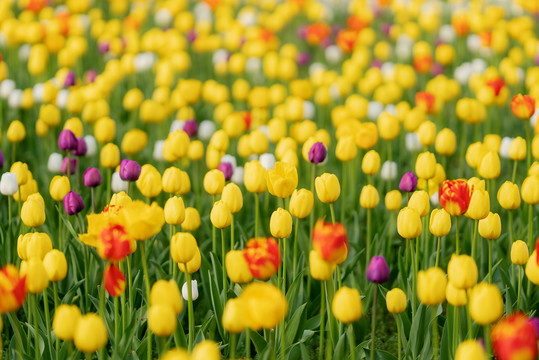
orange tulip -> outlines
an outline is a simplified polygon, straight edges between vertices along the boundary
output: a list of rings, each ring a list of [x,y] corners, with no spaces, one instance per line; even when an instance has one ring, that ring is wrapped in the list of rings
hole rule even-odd
[[[253,276],[259,279],[264,280],[269,278],[277,272],[280,262],[280,251],[277,242],[272,238],[257,237],[249,240],[244,251],[244,257]]]
[[[465,180],[445,180],[442,184],[439,191],[439,198],[441,206],[451,215],[456,216],[462,215],[467,211],[471,198],[471,192],[470,188]]]

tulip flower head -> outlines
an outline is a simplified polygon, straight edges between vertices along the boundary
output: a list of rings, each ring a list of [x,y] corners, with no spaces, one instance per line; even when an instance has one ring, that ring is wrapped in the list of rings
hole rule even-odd
[[[136,244],[129,236],[124,226],[117,224],[110,224],[104,228],[99,235],[99,239],[97,245],[98,254],[104,259],[114,262],[122,261],[123,259],[134,251]]]
[[[58,139],[58,144],[59,148],[63,151],[72,151],[77,150],[78,146],[78,141],[75,135],[71,130],[65,129],[60,132]]]
[[[226,182],[232,178],[233,172],[233,167],[231,163],[227,162],[221,162],[217,168],[217,169],[223,173]]]
[[[350,323],[358,320],[362,315],[362,306],[360,294],[358,290],[350,288],[343,286],[335,294],[332,304],[332,311],[335,317],[340,321],[344,323]]]
[[[386,282],[389,278],[390,270],[388,264],[383,256],[373,256],[367,268],[366,272],[366,276],[368,281],[380,284]]]
[[[247,243],[243,255],[253,276],[259,279],[263,280],[267,279],[276,273],[280,264],[280,251],[277,242],[272,238],[266,238],[260,237],[251,239]]]
[[[499,322],[492,328],[490,333],[494,354],[498,360],[510,360],[514,359],[531,360],[536,359],[538,354],[537,341],[538,341],[535,329],[533,325],[523,313],[516,313],[506,317]]]
[[[404,192],[413,192],[416,190],[417,186],[417,178],[413,172],[408,172],[403,175],[399,184],[399,189]]]
[[[84,203],[82,197],[77,193],[71,190],[64,196],[63,201],[64,208],[67,214],[70,215],[74,215],[78,213],[84,209]]]
[[[467,182],[464,180],[445,180],[440,187],[439,194],[440,205],[452,216],[458,216],[463,214],[467,211],[471,198],[471,192]]]
[[[327,156],[327,149],[325,145],[321,142],[318,142],[314,143],[309,151],[309,161],[314,164],[319,164],[325,161],[325,160]]]
[[[21,276],[18,269],[13,265],[7,265],[0,270],[0,314],[3,313],[15,311],[21,307],[26,298],[26,276]]]
[[[343,224],[337,223],[333,224],[325,222],[325,221],[321,219],[316,222],[313,231],[313,249],[318,252],[321,258],[326,261],[339,264],[345,260],[348,253],[348,243],[346,230]]]
[[[114,264],[108,264],[105,269],[103,276],[103,279],[105,288],[110,295],[114,297],[117,297],[123,294],[126,285],[126,281],[125,276],[118,266]]]
[[[532,96],[519,94],[513,97],[511,103],[511,109],[514,115],[519,118],[527,120],[534,114],[535,110],[535,100]]]
[[[71,175],[75,174],[77,163],[78,162],[77,158],[72,158],[64,157],[61,166],[61,172],[66,175]]]
[[[134,181],[138,180],[139,177],[141,172],[141,167],[137,162],[133,160],[123,159],[120,163],[120,168],[119,175],[120,173],[120,178],[125,181]]]
[[[102,182],[102,177],[100,172],[98,168],[88,168],[84,173],[83,178],[83,182],[84,186],[92,188],[99,186]]]

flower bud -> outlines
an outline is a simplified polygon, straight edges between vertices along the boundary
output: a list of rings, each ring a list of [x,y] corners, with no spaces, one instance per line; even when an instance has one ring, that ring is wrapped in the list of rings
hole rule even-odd
[[[336,263],[328,261],[322,259],[318,251],[311,250],[309,257],[310,273],[313,278],[317,280],[327,280],[331,278],[336,267]]]
[[[450,232],[451,226],[451,219],[449,213],[442,209],[434,209],[431,213],[429,225],[429,229],[431,233],[435,236],[440,237],[446,236]]]
[[[244,310],[249,323],[249,328],[257,331],[261,329],[271,329],[276,327],[284,318],[288,311],[288,303],[283,293],[277,287],[267,283],[259,282],[254,282],[245,287],[241,295],[245,305]]]
[[[101,149],[100,156],[100,162],[102,167],[107,168],[114,168],[119,165],[120,159],[120,154],[118,146],[112,143],[108,143]]]
[[[141,173],[141,167],[136,161],[125,159],[123,159],[120,163],[120,168],[119,175],[120,173],[120,178],[125,181],[136,181],[139,177]]]
[[[420,217],[424,217],[428,215],[430,208],[429,195],[424,191],[415,191],[410,198],[408,202],[408,207],[413,208],[419,213]]]
[[[518,185],[514,184],[510,181],[506,181],[502,185],[498,191],[497,196],[498,201],[503,208],[507,210],[515,210],[520,206],[521,200]]]
[[[511,110],[515,116],[521,119],[527,120],[534,114],[535,110],[535,101],[533,97],[526,95],[518,94],[513,97],[511,103]]]
[[[244,305],[240,296],[237,298],[232,298],[228,300],[223,311],[222,321],[223,327],[225,330],[231,333],[238,334],[242,332],[246,329],[246,325],[244,309]]]
[[[404,192],[413,192],[416,190],[417,186],[417,178],[413,172],[408,172],[403,175],[399,184],[399,189]]]
[[[261,237],[250,239],[247,243],[243,253],[245,259],[253,276],[259,279],[264,280],[269,278],[277,272],[281,260],[279,247],[276,241],[272,238],[264,238]]]
[[[220,349],[214,341],[210,340],[204,340],[195,346],[191,355],[191,360],[220,360],[221,356]]]
[[[207,193],[211,195],[216,195],[220,194],[223,190],[225,183],[225,178],[224,173],[216,169],[207,172],[204,178],[204,188]]]
[[[39,193],[34,193],[36,194],[29,195],[26,201],[23,203],[21,211],[21,218],[24,224],[29,227],[37,227],[41,225],[45,222],[45,208],[43,199]]]
[[[199,295],[197,283],[196,279],[191,281],[192,293],[192,300],[197,300]],[[185,301],[188,301],[188,285],[185,281],[182,287],[182,296]]]
[[[413,208],[409,207],[405,207],[399,211],[397,219],[397,230],[400,236],[406,239],[412,239],[418,237],[421,233],[422,229],[420,216],[417,210]]]
[[[487,217],[490,210],[490,199],[489,195],[487,191],[479,188],[473,190],[467,212],[464,214],[468,217],[472,219],[477,220],[483,219]]]
[[[447,284],[446,291],[446,298],[449,304],[456,307],[463,306],[467,305],[467,299],[466,290],[455,287],[453,283],[450,280]]]
[[[199,213],[197,209],[190,207],[189,207],[185,209],[185,218],[183,223],[181,224],[184,231],[195,231],[199,227],[201,222]]]
[[[528,259],[525,270],[525,273],[528,278],[529,281],[536,285],[539,285],[539,263],[538,254],[537,250],[534,250],[531,255]]]
[[[67,273],[67,263],[65,255],[60,250],[53,249],[46,254],[43,260],[43,263],[48,276],[49,281],[60,281],[64,279]]]
[[[246,163],[244,167],[244,184],[246,188],[249,192],[257,194],[266,191],[267,186],[266,179],[266,170],[262,166],[259,161],[254,160]]]
[[[379,201],[379,195],[377,189],[373,186],[371,185],[367,185],[362,188],[360,196],[360,203],[361,207],[368,209],[370,209],[374,208],[378,205]]]
[[[183,199],[180,197],[175,196],[168,199],[166,203],[164,208],[165,222],[171,225],[181,225],[185,219],[185,209]]]
[[[321,142],[315,142],[311,147],[308,154],[308,159],[311,163],[315,164],[319,164],[325,161],[327,156],[327,149],[325,145]]]
[[[128,191],[129,186],[128,182],[121,179],[119,172],[115,172],[112,174],[111,183],[111,188],[114,193],[117,193],[124,192]]]
[[[357,153],[357,147],[353,136],[345,136],[338,140],[335,152],[337,159],[343,162],[347,162],[352,160],[356,157]]]
[[[521,191],[522,200],[528,204],[534,205],[539,204],[539,177],[531,175],[525,178],[522,184]]]
[[[56,337],[64,341],[72,341],[79,321],[81,318],[81,313],[79,309],[76,305],[70,305],[60,304],[56,309],[54,316],[52,325],[54,333]]]
[[[377,120],[378,130],[381,138],[385,140],[393,140],[399,135],[400,127],[399,121],[397,117],[393,115],[386,111],[384,111],[379,115]]]
[[[397,163],[393,161],[385,161],[382,165],[381,171],[380,175],[383,180],[392,180],[396,178],[397,174]]]
[[[435,141],[435,149],[438,154],[446,156],[450,156],[455,152],[456,148],[457,139],[455,134],[452,130],[448,128],[443,128],[437,135]]]
[[[393,190],[389,192],[388,192],[385,197],[385,204],[386,208],[390,211],[395,211],[401,209],[402,197],[401,193],[397,190]]]
[[[18,186],[20,186],[26,184],[29,179],[31,174],[26,163],[18,162],[14,162],[10,168],[10,172],[16,174],[16,177]]]
[[[478,274],[477,266],[474,259],[467,255],[457,255],[453,254],[448,264],[448,278],[451,283],[458,289],[468,289],[474,286],[477,282]]]
[[[362,315],[362,306],[360,294],[358,290],[343,286],[335,294],[332,303],[332,311],[335,317],[340,321],[344,323],[350,323],[356,321],[360,319]]]
[[[363,158],[362,163],[362,170],[365,174],[369,175],[373,175],[377,173],[380,169],[380,157],[378,153],[374,150],[371,150],[367,152]]]
[[[415,168],[415,172],[419,178],[424,179],[430,179],[434,177],[436,168],[436,159],[434,154],[429,152],[424,152],[419,154],[417,158]]]
[[[325,173],[315,179],[315,185],[316,193],[320,201],[327,203],[332,203],[336,201],[339,197],[340,193],[340,184],[338,178],[333,174]]]
[[[489,151],[482,157],[477,168],[477,170],[480,176],[485,179],[496,179],[500,174],[501,166],[499,156],[496,152]]]
[[[83,178],[83,182],[84,186],[94,188],[102,184],[102,177],[100,172],[98,168],[88,168],[84,173]]]
[[[47,272],[41,259],[37,257],[33,257],[28,260],[24,273],[26,276],[26,288],[27,292],[34,294],[40,293],[46,289],[49,283]]]
[[[515,138],[514,138],[509,147],[509,155],[511,159],[517,161],[521,161],[525,159],[527,151],[526,146],[526,140],[525,140],[521,137],[517,137]]]
[[[226,254],[225,261],[226,268],[227,274],[229,278],[232,282],[241,284],[250,282],[254,278],[250,271],[248,264],[244,256],[242,251],[236,250],[231,250]]]
[[[417,295],[420,301],[425,305],[429,305],[433,306],[442,303],[445,299],[447,280],[446,276],[442,269],[435,266],[424,271],[419,271],[418,276],[417,291]]]
[[[182,232],[177,232],[171,239],[170,249],[172,258],[175,262],[180,263],[186,263],[190,261],[195,255],[197,247],[198,247],[196,239],[190,233]]]
[[[498,320],[503,315],[503,302],[500,291],[496,285],[481,282],[469,291],[469,310],[471,318],[480,325],[488,325]]]
[[[346,230],[342,224],[338,223],[333,224],[327,223],[321,219],[316,222],[313,231],[313,249],[317,251],[323,260],[338,264],[344,262],[348,253],[348,242]]]
[[[273,237],[280,238],[286,238],[291,235],[292,227],[292,218],[290,214],[287,210],[282,208],[278,208],[277,210],[272,213],[270,220],[270,230]]]
[[[516,265],[523,265],[527,263],[529,256],[529,250],[527,245],[524,241],[520,240],[516,240],[512,245],[511,250],[511,262]]]
[[[16,143],[20,142],[25,139],[26,135],[26,131],[24,126],[22,122],[18,120],[13,120],[10,124],[7,131],[7,136],[8,140],[12,143]]]
[[[212,225],[220,229],[227,227],[231,224],[232,219],[232,215],[228,207],[224,201],[220,200],[214,203],[211,211],[210,218]]]
[[[162,181],[161,176],[158,170],[153,166],[149,164],[146,164],[142,166],[139,178],[136,182],[137,187],[143,196],[151,198],[158,196],[161,192],[162,188]]]
[[[222,201],[226,203],[232,214],[239,212],[243,206],[243,197],[242,193],[240,189],[237,185],[233,183],[228,183],[223,189],[221,197]]]
[[[296,188],[298,184],[298,176],[296,167],[288,163],[280,161],[275,164],[275,168],[266,172],[266,180],[268,191],[274,196],[282,198],[286,198],[290,196]]]
[[[389,312],[395,314],[399,314],[406,310],[407,303],[407,299],[406,294],[400,288],[395,288],[387,292],[386,297],[386,306]]]
[[[173,310],[172,307],[164,305],[151,305],[148,311],[148,326],[153,333],[157,336],[164,337],[171,335],[176,330],[177,324],[177,319]]]
[[[11,196],[18,192],[17,176],[15,173],[7,172],[3,174],[0,180],[0,192],[1,194],[7,196]]]
[[[499,238],[501,231],[501,222],[500,217],[498,214],[490,212],[486,218],[480,220],[478,230],[479,228],[479,234],[484,238],[489,240],[493,240]]]
[[[486,360],[487,358],[486,353],[484,348],[478,341],[474,340],[467,340],[461,343],[460,343],[457,349],[455,356],[455,360],[468,360],[472,359],[477,360]]]
[[[84,204],[81,196],[77,193],[73,191],[70,191],[64,196],[63,201],[64,209],[68,215],[74,215],[78,213],[84,209]]]
[[[471,192],[468,183],[464,180],[445,180],[442,184],[439,191],[439,197],[441,206],[452,216],[459,216],[465,213],[469,207],[471,199]]]
[[[390,270],[388,264],[383,256],[375,256],[371,258],[371,259],[366,271],[366,276],[368,281],[376,283],[382,283],[386,282],[389,278]]]
[[[131,129],[125,133],[122,139],[121,145],[121,149],[124,154],[131,155],[136,154],[142,151],[146,146],[148,142],[148,138],[147,134],[143,130],[137,129]]]
[[[183,303],[177,283],[173,280],[165,281],[167,280],[157,280],[153,285],[150,292],[150,305],[161,305],[172,308],[175,317],[181,313],[183,308]]]
[[[181,263],[178,263],[178,267],[180,271],[185,273],[186,271],[190,274],[192,274],[199,270],[201,265],[201,257],[199,248],[197,248],[195,254],[195,255],[190,261],[185,264]]]

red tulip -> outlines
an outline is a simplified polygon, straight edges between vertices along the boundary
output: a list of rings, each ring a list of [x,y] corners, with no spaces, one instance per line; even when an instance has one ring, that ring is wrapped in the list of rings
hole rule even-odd
[[[104,284],[105,288],[110,295],[116,297],[122,295],[125,289],[126,284],[126,280],[124,275],[117,265],[113,264],[108,264],[105,269],[103,277],[104,279]]]
[[[533,325],[525,315],[521,313],[515,313],[503,319],[493,327],[490,333],[493,349],[495,356],[498,360],[532,360],[536,359],[538,354],[537,343],[537,336]]]
[[[17,268],[13,265],[7,265],[0,270],[0,314],[14,311],[21,307],[25,300],[26,296],[26,276],[21,277]]]
[[[457,216],[464,214],[467,210],[471,199],[471,190],[468,184],[465,180],[445,180],[442,184],[439,191],[439,200],[441,205],[450,215]]]
[[[249,240],[243,253],[244,257],[253,276],[263,280],[267,279],[277,272],[280,262],[280,253],[278,243],[272,238],[257,237]]]
[[[348,244],[346,230],[342,224],[338,223],[333,224],[327,223],[321,219],[316,222],[313,231],[313,247],[320,255],[323,260],[335,263],[342,263],[348,254]]]
[[[127,232],[123,226],[118,224],[111,224],[102,230],[100,234],[97,248],[99,254],[103,259],[115,262],[119,262],[134,251],[135,244],[134,240],[130,238]]]

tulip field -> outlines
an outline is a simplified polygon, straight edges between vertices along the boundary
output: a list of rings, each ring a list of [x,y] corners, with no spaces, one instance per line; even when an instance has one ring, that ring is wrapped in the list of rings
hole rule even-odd
[[[203,360],[230,359],[315,360],[538,360],[539,326],[539,0],[0,0],[0,360],[120,359]]]

